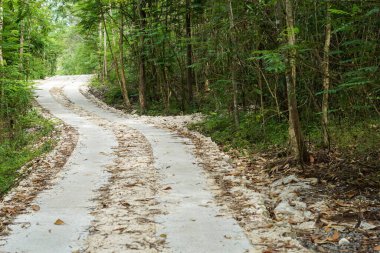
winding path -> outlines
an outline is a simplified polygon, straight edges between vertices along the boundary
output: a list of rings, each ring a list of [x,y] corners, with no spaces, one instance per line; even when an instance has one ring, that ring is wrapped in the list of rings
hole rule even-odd
[[[154,217],[156,238],[165,238],[164,249],[153,249],[148,252],[195,252],[199,253],[226,252],[231,253],[254,252],[243,231],[232,217],[221,215],[202,170],[196,163],[189,140],[182,138],[167,130],[160,129],[135,118],[129,118],[101,108],[86,98],[80,91],[80,87],[89,81],[90,76],[69,76],[65,77],[56,77],[39,83],[37,93],[37,101],[55,116],[78,129],[80,138],[77,146],[65,167],[55,180],[52,188],[40,193],[35,202],[41,209],[37,212],[31,212],[18,216],[11,228],[12,232],[6,239],[7,243],[1,248],[0,252],[83,252],[88,248],[89,228],[96,222],[90,212],[99,204],[97,200],[97,190],[106,185],[110,177],[105,167],[111,166],[117,155],[113,150],[120,144],[112,129],[100,122],[105,120],[109,124],[121,124],[136,130],[145,137],[152,149],[154,158],[154,167],[159,179],[158,184],[166,188],[157,192],[155,197],[161,212]],[[52,89],[59,89],[70,103],[70,107],[59,101],[52,95]],[[64,221],[63,225],[54,225],[57,219]],[[119,197],[128,202],[129,195]],[[128,145],[134,145],[134,140],[130,139]],[[110,248],[107,252],[120,252]],[[131,248],[128,252],[138,252]],[[91,120],[88,115],[93,115]]]

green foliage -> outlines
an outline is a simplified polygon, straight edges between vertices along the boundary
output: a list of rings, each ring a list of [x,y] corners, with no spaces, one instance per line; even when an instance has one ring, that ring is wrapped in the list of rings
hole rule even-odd
[[[296,52],[296,92],[301,120],[305,133],[315,145],[320,143],[322,131],[321,122],[321,108],[323,94],[329,93],[329,119],[349,118],[355,123],[376,117],[380,109],[379,34],[377,29],[380,25],[379,8],[372,0],[359,3],[312,1],[294,1],[294,28],[288,28],[281,1],[231,1],[235,21],[232,29],[228,1],[217,0],[213,1],[193,0],[189,9],[183,1],[94,1],[77,1],[74,9],[81,29],[79,37],[77,31],[72,30],[80,40],[85,41],[81,46],[62,57],[61,65],[72,69],[65,73],[74,73],[85,65],[88,71],[95,70],[104,84],[98,88],[107,103],[120,106],[123,102],[116,67],[121,60],[119,54],[122,48],[124,65],[117,69],[125,69],[127,86],[133,109],[138,110],[138,92],[141,73],[140,62],[145,59],[144,77],[146,82],[147,114],[154,115],[201,111],[212,116],[198,127],[219,142],[232,147],[257,148],[275,145],[286,146],[288,109],[286,77],[289,72],[289,56]],[[331,17],[332,34],[330,47],[329,68],[330,87],[328,91],[323,90],[323,62],[327,16]],[[239,127],[234,126],[231,115],[234,110],[232,77],[234,73],[237,85],[237,104],[240,117]],[[195,99],[191,104],[188,97],[189,68],[195,73],[192,85]],[[344,146],[344,140],[333,134],[335,121],[331,120],[331,140],[333,144]],[[186,37],[186,15],[190,8],[192,38]],[[296,35],[296,45],[289,46],[287,39],[289,32]],[[120,46],[120,23],[124,20],[124,44]],[[139,15],[139,5],[144,3],[145,18]],[[108,34],[106,51],[104,42],[105,26]],[[189,44],[191,48],[191,65],[188,56]],[[91,64],[87,65],[84,59],[85,55]],[[344,128],[347,133],[352,133],[348,128]],[[103,73],[105,66],[108,73]]]
[[[40,116],[36,111],[32,110],[33,88],[30,79],[39,79],[55,73],[57,65],[57,58],[61,50],[59,43],[59,28],[56,22],[52,22],[52,13],[49,7],[50,1],[32,0],[34,1],[0,1],[3,21],[3,26],[0,32],[0,49],[3,59],[0,63],[0,180],[0,195],[4,193],[12,186],[19,176],[17,171],[24,163],[45,152],[51,148],[51,143],[39,143],[40,139],[50,133],[54,125]],[[33,146],[38,143],[42,145]]]
[[[53,129],[54,125],[52,122],[42,118],[36,110],[30,110],[22,116],[20,116],[17,122],[14,126],[17,132],[12,139],[7,139],[0,142],[0,195],[4,194],[8,190],[13,186],[13,185],[20,175],[18,173],[18,169],[27,162],[44,153],[51,150],[53,144],[50,142],[43,143],[40,145],[34,146],[39,142],[42,137],[48,135]]]
[[[226,113],[215,113],[211,115],[203,122],[190,126],[191,129],[197,130],[211,137],[216,142],[223,145],[227,149],[233,148],[236,149],[245,149],[262,150],[272,146],[285,147],[287,142],[287,122],[280,122],[276,120],[268,120],[264,125],[259,114],[251,112],[243,115],[241,115],[241,124],[238,130],[235,126],[232,117]]]
[[[249,59],[253,60],[257,60],[255,61],[263,60],[263,61],[265,65],[265,70],[272,73],[284,73],[286,68],[285,61],[283,55],[275,51],[266,50],[262,50],[260,51],[253,51],[252,54],[258,56],[253,56],[253,57]]]
[[[58,74],[68,75],[89,74],[94,72],[98,65],[98,59],[96,41],[94,44],[94,39],[80,35],[75,27],[69,27],[64,33],[62,37],[62,48],[65,44],[65,48],[60,56],[58,60]]]

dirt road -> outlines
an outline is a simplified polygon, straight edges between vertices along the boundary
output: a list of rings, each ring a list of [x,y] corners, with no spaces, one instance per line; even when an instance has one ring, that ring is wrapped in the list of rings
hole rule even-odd
[[[135,117],[129,117],[101,108],[87,98],[80,92],[81,86],[88,82],[90,76],[66,76],[52,78],[38,83],[37,101],[55,116],[78,130],[79,138],[77,146],[62,170],[53,181],[52,187],[40,193],[34,201],[36,208],[17,217],[10,229],[11,231],[0,248],[0,252],[167,252],[256,252],[242,229],[229,213],[221,209],[212,196],[215,190],[194,158],[191,142],[169,131],[158,128]]]

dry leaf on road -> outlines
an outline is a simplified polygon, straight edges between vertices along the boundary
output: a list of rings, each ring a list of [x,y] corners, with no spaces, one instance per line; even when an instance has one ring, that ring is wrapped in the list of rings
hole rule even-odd
[[[40,210],[40,206],[36,205],[32,205],[31,208],[33,211],[37,211],[36,212]]]
[[[63,225],[66,223],[60,219],[57,219],[54,224],[57,225]]]

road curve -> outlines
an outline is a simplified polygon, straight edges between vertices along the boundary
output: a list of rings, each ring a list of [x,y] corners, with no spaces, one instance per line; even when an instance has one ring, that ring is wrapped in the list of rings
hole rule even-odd
[[[40,104],[58,118],[78,129],[80,137],[78,145],[61,173],[56,180],[53,187],[39,194],[35,202],[41,207],[41,211],[29,213],[19,216],[11,227],[12,232],[6,239],[7,243],[1,248],[0,252],[73,252],[77,250],[81,251],[86,248],[86,239],[92,219],[91,210],[97,203],[94,199],[96,195],[95,191],[105,184],[108,178],[105,168],[115,159],[112,148],[118,145],[117,141],[113,133],[108,129],[73,110],[57,102],[52,96],[50,92],[52,88],[60,88],[69,101],[82,110],[106,121],[122,124],[135,129],[142,133],[151,145],[154,157],[154,165],[161,180],[160,184],[165,186],[167,190],[159,192],[156,197],[164,214],[155,216],[157,238],[165,237],[166,241],[165,252],[203,252],[207,253],[220,252],[238,253],[247,252],[254,252],[243,231],[234,219],[225,215],[220,215],[220,211],[215,202],[203,171],[196,163],[189,140],[184,139],[167,130],[160,129],[135,118],[129,118],[113,112],[100,108],[80,93],[80,87],[89,81],[90,76],[66,76],[64,77],[55,77],[40,83],[37,92],[37,99]],[[58,218],[66,223],[61,226],[53,225]]]

